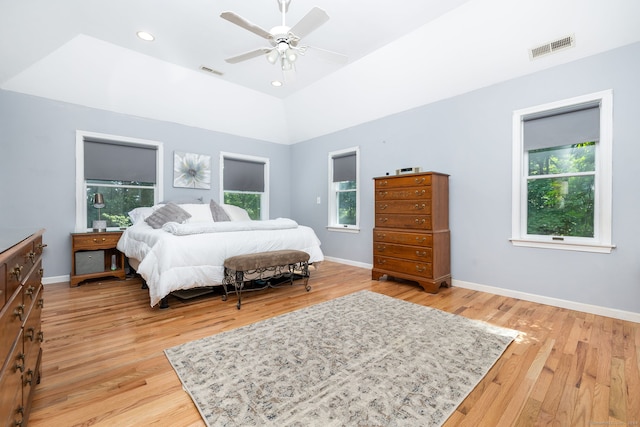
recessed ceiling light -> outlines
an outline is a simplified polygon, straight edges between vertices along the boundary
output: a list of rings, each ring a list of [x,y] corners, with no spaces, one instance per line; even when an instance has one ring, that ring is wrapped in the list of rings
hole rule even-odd
[[[156,38],[153,35],[145,31],[139,31],[136,33],[139,38],[146,41],[152,41]]]
[[[280,87],[284,84],[281,81],[275,80],[271,82],[271,85],[275,87]]]

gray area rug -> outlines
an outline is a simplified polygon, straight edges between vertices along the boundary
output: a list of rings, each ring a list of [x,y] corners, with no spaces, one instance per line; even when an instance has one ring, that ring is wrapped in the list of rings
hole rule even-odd
[[[386,426],[438,426],[444,422],[485,375],[516,336],[517,332],[368,291],[361,291],[346,296],[216,335],[167,349],[165,353],[207,424],[211,426],[328,426],[337,425]]]

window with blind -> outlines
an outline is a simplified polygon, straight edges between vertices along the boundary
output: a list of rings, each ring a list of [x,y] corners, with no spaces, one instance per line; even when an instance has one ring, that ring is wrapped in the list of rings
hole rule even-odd
[[[611,91],[595,94],[514,112],[514,157],[512,242],[517,245],[599,252],[611,252]]]
[[[127,213],[137,207],[154,205],[161,197],[161,177],[158,166],[161,162],[162,144],[158,142],[84,132],[78,132],[76,145],[77,179],[77,222],[76,227],[78,231],[91,229],[93,221],[98,219],[107,220],[107,228],[121,228],[132,224]],[[93,201],[95,193],[102,193],[105,206],[100,209],[94,208]]]
[[[329,221],[328,228],[331,229],[345,231],[358,231],[359,227],[359,147],[344,150],[329,152],[329,195],[328,199],[329,213],[328,217]]]
[[[269,164],[268,159],[264,158],[227,153],[221,153],[221,199],[224,203],[241,207],[247,211],[252,220],[269,219],[268,206],[268,188]]]

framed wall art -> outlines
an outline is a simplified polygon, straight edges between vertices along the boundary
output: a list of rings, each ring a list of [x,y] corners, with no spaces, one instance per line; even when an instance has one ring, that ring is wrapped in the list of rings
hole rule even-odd
[[[174,151],[174,187],[182,188],[211,189],[211,157],[207,155]]]

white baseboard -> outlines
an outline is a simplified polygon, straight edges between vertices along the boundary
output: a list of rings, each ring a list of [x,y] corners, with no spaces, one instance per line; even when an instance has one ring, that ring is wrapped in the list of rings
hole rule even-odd
[[[576,302],[517,291],[469,282],[452,279],[452,286],[505,296],[547,305],[579,311],[622,320],[640,323],[640,313],[637,313],[605,307]],[[373,265],[337,258],[329,257],[325,257],[326,260],[349,265],[357,267],[371,269]]]
[[[453,279],[451,285],[467,289],[480,291],[548,305],[578,311],[609,317],[632,322],[640,323],[640,313],[636,313],[622,310],[593,305],[566,300],[511,290]]]
[[[70,282],[70,275],[64,275],[60,276],[43,277],[42,281],[43,285],[51,284],[56,283]]]

